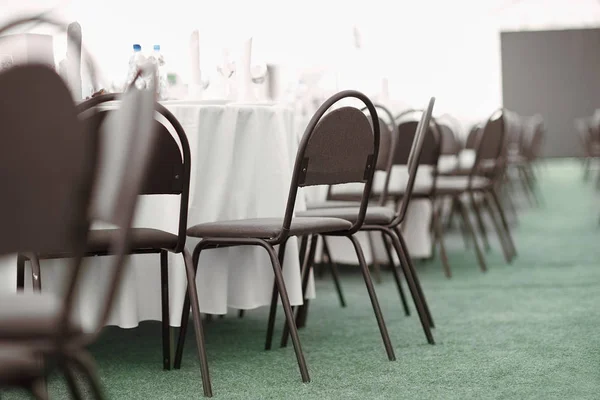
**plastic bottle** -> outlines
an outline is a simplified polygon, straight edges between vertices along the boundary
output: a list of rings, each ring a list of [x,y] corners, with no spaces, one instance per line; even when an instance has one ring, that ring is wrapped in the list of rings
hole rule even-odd
[[[138,44],[133,44],[133,52],[130,57],[129,62],[129,68],[126,83],[126,88],[130,86],[132,82],[136,75],[139,66],[140,66],[145,62],[145,58],[142,52],[142,47]],[[143,89],[147,86],[143,79],[137,79],[135,84],[138,89]]]
[[[149,57],[149,61],[156,66],[158,80],[156,83],[156,89],[159,99],[166,99],[167,78],[166,73],[164,66],[165,65],[164,56],[162,55],[160,45],[153,45],[153,53]],[[147,78],[151,79],[154,77],[149,77]]]

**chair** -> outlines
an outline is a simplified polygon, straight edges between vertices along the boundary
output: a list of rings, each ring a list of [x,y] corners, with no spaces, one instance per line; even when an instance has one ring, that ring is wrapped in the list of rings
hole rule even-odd
[[[437,121],[437,125],[440,133],[441,141],[441,150],[440,155],[455,156],[459,154],[462,149],[462,146],[450,124],[445,122]]]
[[[149,172],[140,193],[142,195],[174,195],[180,197],[178,229],[176,234],[156,229],[144,228],[131,228],[131,254],[160,254],[161,282],[163,361],[163,370],[171,370],[171,330],[169,320],[168,261],[168,253],[180,254],[187,263],[185,252],[191,161],[189,143],[182,127],[173,114],[157,102],[155,108],[158,115],[153,122],[157,133],[157,146],[149,165]],[[78,106],[79,117],[98,127],[106,117],[114,112],[109,105],[120,97],[116,94],[106,94],[89,99]],[[119,234],[117,229],[94,229],[89,234],[86,256],[103,256],[109,254],[109,246],[114,235]],[[24,283],[24,264],[27,257],[23,255],[18,260],[18,269],[17,286],[22,289]],[[39,259],[65,258],[64,251],[59,253],[38,255]],[[33,282],[39,290],[41,286],[40,271],[32,270]],[[170,133],[169,127],[175,132],[175,137]]]
[[[380,140],[379,149],[379,153],[374,180],[374,186],[377,188],[377,184],[381,183],[384,188],[380,193],[378,200],[378,204],[382,205],[385,200],[389,174],[392,164],[392,157],[395,151],[397,138],[397,127],[394,121],[394,117],[389,109],[383,105],[374,103],[374,107],[379,111]],[[329,185],[325,202],[309,202],[307,205],[308,210],[314,208],[360,206],[361,194],[360,187],[356,193],[348,194],[333,193],[334,186]],[[323,264],[328,267],[331,272],[341,306],[345,308],[346,304],[342,291],[336,264],[331,255],[325,235],[322,238],[322,252],[321,260],[326,258],[327,262]],[[369,233],[368,239],[371,244],[374,277],[378,284],[381,280],[380,271],[373,250],[372,242],[373,238]],[[406,315],[410,315],[410,311],[406,302],[404,294],[401,286],[398,287],[402,299]],[[374,202],[377,195],[377,189],[374,188],[371,198]],[[381,116],[387,117],[387,123]],[[363,107],[362,112],[369,111]]]
[[[37,399],[47,399],[43,381],[48,372],[38,357],[43,354],[45,361],[53,361],[63,370],[72,395],[78,400],[82,397],[73,375],[74,366],[83,372],[96,398],[103,398],[102,390],[95,373],[92,359],[86,349],[97,337],[109,314],[120,280],[130,238],[129,231],[140,186],[145,175],[147,162],[154,148],[154,132],[151,126],[153,111],[153,92],[132,91],[124,95],[121,109],[103,123],[102,135],[86,131],[87,126],[79,119],[69,91],[58,75],[48,67],[39,65],[17,66],[0,75],[0,109],[6,132],[4,145],[0,149],[0,183],[12,189],[3,195],[0,210],[0,254],[30,254],[33,263],[38,264],[34,254],[67,251],[74,256],[66,283],[65,297],[61,299],[49,293],[31,292],[0,296],[0,384],[4,387],[17,385],[28,387]],[[111,238],[110,251],[115,257],[107,284],[107,296],[100,306],[98,322],[89,330],[72,314],[90,223],[95,220],[111,223],[122,229]],[[24,158],[34,159],[36,164],[22,162]],[[114,171],[127,171],[119,175]]]
[[[381,104],[374,104],[375,108],[381,112],[379,117],[380,135],[379,155],[374,180],[374,188],[371,195],[371,204],[375,203],[379,206],[385,206],[388,201],[387,197],[392,167],[394,166],[393,159],[398,144],[398,127],[390,110]],[[318,209],[334,207],[359,207],[361,196],[360,188],[355,188],[351,191],[336,191],[337,187],[328,186],[327,201],[310,203],[306,205],[308,209]],[[326,236],[321,236],[323,245],[323,254],[327,260],[325,264],[330,268],[338,296],[342,307],[346,306],[339,279],[336,264],[332,257],[327,243]],[[400,280],[396,280],[397,286],[405,314],[409,316],[410,312]],[[367,232],[375,273],[377,270],[376,257],[374,253],[374,243],[372,232]],[[299,327],[303,326],[304,315],[300,316],[296,320]],[[388,120],[387,124],[380,115],[385,115]],[[302,314],[306,314],[306,306],[303,306]],[[389,265],[393,267],[393,263]]]
[[[490,117],[481,130],[476,146],[476,155],[474,164],[469,176],[440,176],[437,181],[434,195],[439,198],[448,197],[453,198],[462,216],[467,230],[471,236],[481,270],[486,272],[487,268],[483,254],[477,242],[476,236],[467,211],[461,198],[464,194],[468,195],[472,207],[485,244],[489,246],[480,210],[475,195],[479,194],[483,195],[483,202],[493,221],[507,262],[511,262],[516,255],[516,251],[504,212],[495,189],[495,185],[505,163],[504,158],[505,143],[504,138],[505,126],[503,110],[499,110]],[[437,238],[439,242],[444,267],[447,277],[451,276],[450,269],[443,242],[443,231],[438,227]],[[427,197],[432,194],[428,188],[418,188],[413,196],[422,196]],[[498,222],[492,204],[496,206],[501,222]]]
[[[379,150],[380,132],[379,122],[375,108],[365,95],[357,91],[347,90],[335,94],[321,105],[310,121],[300,143],[293,172],[285,214],[284,218],[263,218],[207,223],[194,226],[188,229],[188,236],[201,238],[193,253],[193,267],[188,277],[188,288],[195,287],[195,274],[201,252],[207,249],[231,246],[258,246],[264,248],[269,254],[275,277],[265,349],[270,349],[275,321],[278,293],[281,300],[303,382],[308,382],[310,378],[302,350],[292,310],[281,271],[287,241],[291,237],[330,233],[350,237],[360,258],[364,259],[360,246],[352,235],[361,227],[365,217]],[[295,201],[300,187],[337,184],[350,182],[364,182],[364,190],[356,221],[352,223],[344,219],[328,218],[294,217]],[[387,353],[390,360],[395,358],[370,275],[363,262],[363,274]],[[179,340],[175,360],[175,369],[180,366],[188,319],[190,299],[186,297],[183,310]],[[359,109],[349,106],[337,108],[326,113],[330,108],[343,99],[359,100],[368,108],[372,123]],[[274,245],[279,245],[279,255],[275,250]]]
[[[430,329],[434,324],[415,270],[409,257],[407,248],[399,228],[400,224],[404,221],[415,182],[421,154],[429,129],[435,99],[432,97],[412,135],[408,133],[397,141],[408,144],[408,150],[395,147],[393,156],[397,157],[407,151],[409,155],[407,163],[408,169],[408,180],[404,191],[405,195],[399,203],[396,212],[385,205],[387,200],[384,196],[378,206],[368,206],[364,224],[359,230],[367,232],[379,232],[382,237],[397,286],[400,288],[400,278],[398,270],[395,266],[391,250],[387,240],[390,240],[397,254],[421,321],[424,332],[429,344],[435,344],[434,339]],[[344,208],[338,207],[325,207],[318,209],[310,209],[298,215],[305,217],[330,217],[346,219],[352,223],[356,220],[357,208],[350,205]],[[387,187],[390,179],[386,179],[386,183],[382,191],[387,197]],[[282,345],[287,344],[287,335],[284,330]],[[391,170],[392,160],[388,164],[388,171]],[[308,271],[304,271],[302,276],[308,276]],[[362,266],[365,261],[358,258]],[[311,243],[311,247],[316,244]],[[304,264],[310,268],[309,264]]]
[[[524,190],[532,199],[537,206],[542,202],[536,186],[537,180],[533,166],[537,158],[544,138],[544,130],[543,120],[540,115],[535,115],[520,121],[522,125],[521,136],[518,146],[508,153],[507,158],[507,168],[512,168],[517,170]]]

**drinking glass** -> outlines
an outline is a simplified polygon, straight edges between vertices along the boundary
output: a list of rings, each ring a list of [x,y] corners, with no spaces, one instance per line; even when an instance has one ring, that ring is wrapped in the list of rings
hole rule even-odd
[[[231,90],[231,78],[234,74],[236,70],[236,66],[234,61],[232,60],[231,53],[229,49],[223,49],[221,60],[220,64],[217,65],[217,69],[218,73],[222,76],[225,82],[226,97],[230,96]]]

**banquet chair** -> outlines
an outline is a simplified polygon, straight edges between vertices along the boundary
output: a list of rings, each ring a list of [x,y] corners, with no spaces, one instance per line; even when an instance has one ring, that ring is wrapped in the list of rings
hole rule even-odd
[[[462,198],[467,197],[473,209],[479,227],[485,242],[486,235],[481,212],[475,197],[479,195],[494,224],[506,261],[511,262],[516,255],[516,251],[504,211],[499,199],[495,185],[501,175],[504,164],[505,144],[504,138],[505,128],[504,114],[502,110],[497,110],[485,123],[476,144],[475,161],[469,176],[439,176],[436,185],[436,191],[434,195],[441,198],[448,197],[455,199],[468,232],[472,239],[480,269],[486,271],[487,267],[467,210]],[[451,276],[447,257],[442,256],[446,275]],[[429,196],[430,192],[425,189],[421,194],[418,188],[414,197]],[[443,232],[440,228],[439,235],[440,245],[442,242]],[[439,250],[445,251],[442,245]]]
[[[74,376],[75,369],[82,372],[95,398],[104,398],[92,358],[86,348],[96,340],[108,317],[121,280],[125,258],[130,240],[129,227],[132,221],[139,190],[147,169],[147,163],[154,148],[154,131],[151,126],[154,109],[153,92],[133,90],[125,94],[120,109],[104,122],[101,136],[93,126],[80,120],[68,88],[54,71],[43,65],[22,65],[0,74],[0,111],[5,129],[5,141],[0,150],[0,180],[3,186],[12,188],[3,195],[0,210],[0,254],[30,254],[31,260],[37,264],[36,254],[66,252],[73,256],[64,284],[64,298],[37,291],[0,295],[0,387],[26,386],[37,399],[48,399],[44,381],[51,367],[57,366],[64,373],[71,395],[76,399],[83,398]],[[96,283],[106,289],[107,296],[98,304],[97,316],[86,321],[75,314],[75,302],[83,275],[82,266],[90,225],[96,220],[118,226],[118,233],[111,238],[109,247],[113,258],[111,271],[105,282]],[[23,158],[30,158],[35,152],[34,163],[24,163]]]
[[[207,249],[235,246],[260,246],[268,252],[275,276],[275,282],[271,304],[265,349],[270,350],[275,322],[278,294],[281,300],[303,382],[310,380],[281,268],[284,258],[286,244],[289,238],[328,233],[349,236],[353,242],[357,254],[364,262],[364,257],[359,242],[352,236],[361,227],[365,217],[379,150],[380,130],[377,112],[368,97],[358,91],[346,90],[333,95],[322,104],[311,119],[300,142],[293,171],[284,218],[262,218],[205,223],[188,228],[188,236],[201,238],[193,253],[193,275],[195,275],[201,252]],[[352,223],[344,219],[330,218],[294,217],[294,210],[299,188],[310,186],[321,186],[359,181],[365,185],[356,221]],[[362,272],[389,359],[395,360],[394,353],[368,268],[362,261]],[[175,369],[180,366],[188,321],[190,298],[186,296],[183,310],[179,340],[175,360]],[[357,108],[348,106],[332,109],[341,100],[352,100],[361,102],[368,108],[372,122]],[[195,286],[195,279],[188,279],[189,289]],[[279,245],[279,255],[275,250],[275,245]]]
[[[398,133],[394,118],[390,110],[382,104],[373,104],[378,112],[380,132],[379,154],[374,179],[374,188],[371,194],[371,200],[381,206],[385,205],[387,194],[387,188],[389,184],[389,176],[392,165],[392,157],[396,148]],[[333,192],[334,186],[330,185],[327,189],[326,201],[320,202],[309,202],[306,208],[346,207],[350,206],[359,207],[362,194],[358,191],[353,193],[338,193],[337,197]],[[346,305],[336,264],[332,256],[325,236],[321,236],[323,254],[321,258],[322,264],[330,269],[334,282],[340,303],[342,307]],[[406,316],[411,315],[401,283],[397,280],[397,286]],[[371,250],[371,257],[373,265],[377,265],[372,236],[369,232],[368,237]],[[297,318],[298,327],[302,326],[302,318]],[[382,188],[377,196],[377,186]],[[305,304],[302,312],[306,312],[306,304]],[[374,271],[377,275],[378,270],[375,266]],[[369,111],[363,107],[362,112]],[[381,117],[386,116],[387,122]],[[306,243],[302,243],[306,248]],[[322,262],[326,258],[327,262]]]
[[[482,131],[482,124],[478,123],[473,125],[469,131],[469,133],[467,136],[464,147],[466,149],[475,149],[481,135]]]
[[[540,206],[541,202],[541,196],[539,193],[537,185],[537,178],[533,166],[537,159],[541,146],[543,143],[545,130],[542,117],[538,114],[521,121],[522,125],[521,136],[517,147],[508,153],[507,158],[507,168],[512,168],[517,170],[525,191],[529,192],[535,204]]]
[[[460,152],[462,150],[462,146],[455,132],[449,124],[441,121],[437,121],[437,125],[439,130],[441,142],[441,150],[440,154],[443,156],[457,156]]]
[[[403,133],[403,137],[398,138],[399,147],[404,144],[409,148],[402,149],[395,145],[393,157],[401,157],[403,153],[408,155],[408,178],[402,199],[397,204],[397,209],[395,210],[386,206],[386,200],[390,174],[387,174],[386,183],[383,188],[384,195],[379,205],[368,206],[364,222],[360,230],[364,232],[377,232],[381,234],[397,285],[400,286],[400,278],[398,270],[395,266],[391,250],[387,241],[389,239],[393,246],[405,276],[419,316],[427,341],[431,344],[435,344],[431,329],[433,321],[415,270],[410,259],[406,245],[399,227],[405,218],[416,178],[423,146],[427,138],[433,136],[430,124],[435,99],[431,98],[417,125],[411,124],[409,125],[416,128],[411,133],[408,129],[404,132],[406,124],[400,124],[400,129]],[[333,207],[314,208],[297,214],[304,217],[330,217],[346,219],[351,222],[356,221],[357,207],[348,206],[343,208]],[[303,265],[306,269],[302,275],[306,281],[312,261]],[[287,331],[284,330],[284,334],[282,338],[282,346],[287,345]],[[393,163],[393,159],[389,161],[388,170]],[[359,258],[359,263],[365,263]],[[303,285],[305,291],[307,285]]]
[[[169,311],[168,253],[181,254],[185,262],[188,262],[184,251],[186,238],[191,161],[189,144],[183,128],[170,111],[160,104],[155,103],[156,115],[153,128],[157,130],[157,146],[148,166],[149,172],[140,191],[140,195],[162,195],[179,196],[179,219],[176,233],[171,233],[163,230],[137,227],[131,228],[130,254],[160,254],[160,264],[162,325],[163,369],[168,371],[171,367],[171,350],[172,344]],[[95,126],[99,126],[106,117],[115,111],[111,108],[110,103],[120,98],[118,94],[106,94],[89,99],[78,106],[78,113],[83,120],[87,120]],[[109,255],[109,247],[113,236],[119,234],[117,229],[92,229],[89,235],[86,256],[102,256]],[[22,254],[18,260],[18,287],[22,288],[24,284],[24,264],[27,257]],[[42,281],[39,268],[32,268],[32,281],[37,289],[41,288]],[[52,254],[39,254],[38,259],[65,258],[63,251]]]

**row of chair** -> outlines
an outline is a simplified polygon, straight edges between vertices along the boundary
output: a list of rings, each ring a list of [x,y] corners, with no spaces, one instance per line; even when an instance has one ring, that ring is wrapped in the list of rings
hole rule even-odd
[[[524,118],[510,111],[501,109],[493,113],[488,120],[472,129],[466,144],[476,151],[473,166],[466,167],[462,166],[444,171],[438,169],[441,154],[458,156],[463,147],[452,126],[434,118],[426,128],[417,155],[413,151],[417,110],[410,110],[394,118],[386,107],[377,104],[381,116],[387,116],[387,121],[380,120],[381,135],[380,154],[386,157],[375,166],[384,183],[373,190],[362,231],[381,233],[389,263],[406,316],[410,314],[399,272],[395,266],[392,249],[395,249],[417,309],[428,343],[435,343],[430,328],[434,327],[432,318],[404,239],[402,225],[411,198],[429,200],[432,205],[432,228],[435,239],[440,248],[445,274],[450,277],[451,273],[443,239],[444,230],[442,222],[445,199],[451,203],[450,215],[444,216],[450,220],[454,211],[459,211],[470,238],[474,243],[478,261],[483,272],[487,269],[483,253],[477,242],[479,233],[486,249],[490,248],[481,208],[487,211],[494,225],[507,262],[511,263],[516,255],[516,248],[510,232],[510,228],[501,197],[510,168],[525,169],[527,174],[531,173],[545,132],[540,117]],[[349,219],[360,204],[361,192],[330,185],[326,202],[309,204],[309,210],[300,215],[342,218]],[[332,258],[325,235],[323,235],[321,265],[330,268],[341,305],[346,306],[335,262]],[[314,266],[316,241],[313,237],[310,250],[302,265],[303,289],[306,290],[308,271]],[[400,174],[394,175],[394,168],[408,167],[408,178],[406,186],[393,184]],[[431,176],[426,184],[416,184],[418,165],[427,166]],[[305,326],[307,315],[305,305],[298,310],[297,323],[299,327]],[[475,214],[478,231],[471,225],[470,211]],[[287,334],[284,330],[282,345],[287,344]],[[358,256],[359,263],[363,268],[364,258]],[[396,234],[397,243],[391,235],[390,230]],[[534,191],[534,187],[528,185],[528,190]],[[422,303],[416,303],[419,297]]]
[[[188,287],[175,363],[179,368],[190,308],[193,316],[205,396],[212,395],[195,279],[200,252],[205,249],[224,246],[251,245],[264,247],[270,254],[275,277],[274,295],[281,298],[303,382],[310,381],[281,270],[287,240],[294,236],[315,239],[316,235],[346,236],[351,239],[362,262],[365,281],[389,359],[396,359],[373,285],[359,244],[353,235],[371,221],[368,205],[379,148],[379,119],[376,109],[367,97],[356,91],[341,92],[324,103],[309,124],[299,148],[291,184],[288,204],[284,218],[215,222],[186,228],[187,188],[189,184],[189,149],[183,130],[169,112],[154,101],[150,92],[132,89],[122,98],[115,95],[98,96],[75,107],[65,85],[51,69],[39,66],[14,67],[0,76],[0,85],[5,100],[2,104],[6,130],[14,145],[2,153],[5,185],[18,187],[3,207],[2,253],[18,253],[18,287],[24,288],[24,261],[31,261],[34,290],[3,298],[0,316],[0,335],[8,347],[0,359],[0,380],[3,385],[15,384],[29,387],[39,398],[46,398],[42,385],[51,361],[57,361],[74,396],[80,399],[80,391],[73,377],[73,368],[84,367],[96,396],[102,399],[102,392],[84,346],[92,342],[106,322],[122,276],[124,256],[134,253],[161,253],[163,309],[168,312],[166,285],[166,251],[182,253],[186,262]],[[109,273],[107,296],[92,334],[73,318],[72,309],[80,277],[80,263],[85,256],[119,255]],[[356,181],[364,185],[363,196],[354,216],[347,218],[295,215],[295,200],[299,188],[314,185],[332,185]],[[181,195],[182,210],[180,226],[184,232],[178,236],[155,230],[129,228],[138,194],[160,194]],[[65,299],[61,301],[41,291],[40,259],[57,257],[75,259]],[[22,158],[31,144],[42,147],[47,157],[37,158],[37,165],[23,163]],[[355,107],[330,108],[345,98],[355,98],[365,105],[367,114]],[[415,302],[425,321],[422,294],[415,277],[411,288]],[[202,237],[192,256],[185,247],[185,236]],[[117,229],[89,230],[91,223],[98,221],[112,223]],[[401,255],[401,241],[390,227],[383,227]],[[411,146],[414,160],[423,142],[418,133]],[[428,126],[433,100],[421,121],[421,126]],[[169,366],[168,337],[164,337],[165,367]],[[276,319],[273,311],[268,322],[270,335]],[[157,110],[164,118],[160,123],[153,116]],[[23,232],[16,240],[9,240],[13,232]],[[176,129],[178,141],[169,132],[169,126]],[[47,96],[34,95],[43,88]],[[163,325],[168,323],[168,315],[163,314]],[[346,145],[346,151],[339,152],[340,144]],[[411,276],[410,270],[405,267],[405,276]],[[26,109],[31,117],[22,118]],[[121,100],[116,108],[111,102]],[[19,374],[10,373],[16,366]],[[37,357],[44,355],[42,365]],[[45,229],[35,229],[38,223]],[[34,96],[39,103],[30,102]],[[28,203],[23,199],[37,199]]]

